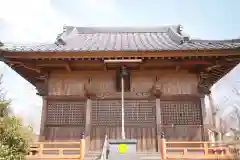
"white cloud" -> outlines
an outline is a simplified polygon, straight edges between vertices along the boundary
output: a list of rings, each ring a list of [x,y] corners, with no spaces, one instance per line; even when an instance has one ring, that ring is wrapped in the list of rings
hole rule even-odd
[[[119,26],[124,24],[124,20],[126,22],[127,17],[124,16],[125,13],[123,13],[117,3],[119,1],[117,0],[67,0],[69,1],[61,0],[53,0],[51,1],[54,7],[55,8],[63,13],[69,17],[72,21],[71,25],[82,26],[108,26],[119,25]]]
[[[62,27],[64,23],[68,23],[68,19],[66,19],[64,15],[61,14],[52,8],[49,0],[0,0],[0,17],[7,25],[9,29],[4,32],[8,32],[13,36],[8,38],[6,33],[4,37],[0,37],[5,40],[10,41],[27,42],[38,41],[48,41],[56,39],[56,35],[62,31]]]
[[[15,42],[25,43],[50,41],[54,40],[59,33],[62,32],[62,28],[64,24],[68,25],[84,21],[84,19],[80,19],[76,17],[74,22],[71,22],[66,16],[73,18],[69,13],[62,14],[64,13],[60,10],[56,10],[53,5],[55,4],[49,0],[0,0],[0,31],[0,40],[6,41]],[[0,72],[4,73],[3,86],[7,92],[7,96],[12,99],[12,106],[14,110],[14,113],[23,116],[25,121],[26,122],[34,125],[35,129],[38,133],[39,129],[41,110],[41,97],[36,96],[36,92],[33,86],[12,70],[4,64],[0,63]],[[103,18],[108,15],[114,16],[116,12],[116,6],[113,0],[83,0],[81,5],[83,5],[86,10],[91,11],[96,19],[99,19],[99,15]],[[62,7],[65,7],[71,10],[71,5],[66,6],[62,4]],[[86,16],[85,22],[88,18]],[[12,83],[13,78],[15,82]],[[60,2],[57,0],[56,3]],[[78,1],[74,1],[78,3]]]
[[[62,28],[64,24],[71,25],[82,25],[86,24],[91,25],[110,25],[116,23],[120,23],[121,15],[118,11],[116,0],[71,0],[65,1],[57,0],[53,1],[47,0],[0,0],[0,20],[2,20],[7,27],[1,28],[0,39],[4,41],[13,41],[22,43],[27,42],[36,42],[51,41],[55,40],[57,34],[62,33]],[[82,11],[86,14],[83,14],[77,6],[82,6]],[[76,11],[73,13],[70,11],[75,9]],[[84,15],[87,14],[88,16]]]
[[[62,27],[64,23],[68,23],[68,19],[63,15],[53,9],[52,8],[49,0],[0,0],[0,18],[2,25],[0,25],[0,39],[4,41],[17,42],[23,43],[26,42],[38,42],[51,41],[55,39],[58,33],[62,32]],[[24,117],[25,122],[32,124],[38,133],[39,129],[42,102],[40,97],[36,95],[36,91],[32,85],[25,80],[15,72],[5,65],[1,63],[0,66],[0,72],[4,74],[3,83],[3,88],[7,91],[7,95],[12,101],[11,105],[15,114],[19,115]],[[15,81],[13,84],[13,80]]]

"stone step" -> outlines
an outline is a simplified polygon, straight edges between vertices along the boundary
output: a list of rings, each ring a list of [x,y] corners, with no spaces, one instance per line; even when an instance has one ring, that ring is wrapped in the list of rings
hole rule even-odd
[[[158,152],[139,152],[137,153],[140,158],[140,160],[160,160],[160,153]],[[88,152],[85,156],[84,160],[95,160],[100,157],[101,152],[97,151],[92,151]],[[40,158],[29,158],[26,160],[38,160],[38,159],[40,160]],[[54,159],[47,159],[50,160],[56,160]],[[58,160],[60,160],[59,158]]]
[[[140,160],[160,160],[160,153],[158,152],[138,152],[137,154],[140,158]],[[88,152],[85,157],[85,160],[95,160],[99,157],[100,153],[101,152],[96,152],[92,151],[94,152]]]

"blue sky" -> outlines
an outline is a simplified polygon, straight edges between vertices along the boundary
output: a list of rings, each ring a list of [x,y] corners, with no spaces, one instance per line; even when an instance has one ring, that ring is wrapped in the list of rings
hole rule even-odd
[[[208,39],[223,39],[240,38],[240,12],[239,8],[240,4],[240,0],[20,0],[0,0],[0,40],[4,42],[22,43],[43,42],[52,42],[62,30],[63,25],[88,26],[150,26],[173,25],[179,24],[183,25],[184,32],[193,38]],[[4,85],[9,97],[13,100],[12,105],[15,113],[23,116],[28,123],[33,123],[37,132],[39,129],[41,107],[41,98],[35,95],[35,88],[5,65],[1,63],[0,68],[1,73],[4,73]],[[215,87],[213,91],[216,104],[221,104],[220,107],[226,107],[230,108],[235,104],[240,103],[232,90],[233,86],[239,89],[238,81],[240,81],[238,74],[240,67],[237,67],[231,74],[223,78]]]

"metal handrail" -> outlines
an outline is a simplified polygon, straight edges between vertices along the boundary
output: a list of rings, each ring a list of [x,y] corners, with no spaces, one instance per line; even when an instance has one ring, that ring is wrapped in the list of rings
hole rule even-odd
[[[103,146],[102,151],[100,156],[100,160],[106,160],[107,159],[108,149],[108,137],[106,133]]]

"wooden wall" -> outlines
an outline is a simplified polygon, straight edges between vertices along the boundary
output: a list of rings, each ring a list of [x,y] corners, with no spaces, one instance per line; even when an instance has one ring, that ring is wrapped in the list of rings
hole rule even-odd
[[[48,109],[48,114],[46,122],[47,126],[45,132],[49,140],[64,139],[78,139],[80,135],[85,129],[86,97],[84,100],[84,85],[88,86],[92,92],[96,93],[97,97],[92,100],[91,115],[91,125],[90,134],[91,136],[90,149],[97,150],[101,148],[102,142],[106,132],[112,139],[120,138],[121,134],[121,102],[120,104],[121,93],[116,91],[115,77],[116,75],[115,71],[80,71],[76,72],[54,72],[50,74],[48,85],[49,96],[77,96],[81,99],[68,102],[63,102],[57,101],[58,104],[49,100]],[[150,90],[154,84],[163,91],[163,96],[197,95],[197,86],[198,80],[196,74],[191,74],[186,71],[164,70],[165,71],[155,70],[148,71],[131,71],[131,92],[125,92],[125,100],[126,138],[136,138],[138,141],[138,151],[157,151],[157,146],[156,137],[157,133],[156,126],[156,102],[155,97],[150,96]],[[173,99],[166,101],[161,101],[161,125],[162,129],[167,135],[169,139],[173,138],[177,131],[180,135],[176,139],[181,139],[188,134],[190,135],[184,139],[201,139],[201,122],[193,123],[187,122],[187,117],[193,118],[188,121],[194,121],[199,120],[200,110],[199,102],[190,100],[183,103]],[[180,123],[174,129],[170,123],[177,123],[179,121],[163,123],[167,118],[163,116],[166,113],[177,119],[181,119],[185,123]],[[65,113],[74,103],[78,103],[78,111],[73,109]],[[58,116],[68,120],[63,121],[52,118]],[[59,110],[64,106],[64,110],[60,115]],[[72,117],[70,119],[62,116],[64,115]],[[73,119],[78,119],[76,124]],[[179,115],[172,115],[177,112]],[[172,108],[172,110],[167,110],[167,108]],[[183,115],[183,112],[188,113]]]
[[[73,72],[59,73],[55,72],[50,75],[49,83],[48,85],[49,95],[74,95],[83,96],[84,84],[89,85],[97,94],[100,99],[116,98],[120,98],[120,93],[115,90],[115,71],[83,71],[81,72]],[[170,70],[166,71],[131,71],[131,92],[126,92],[126,98],[131,98],[148,97],[149,95],[148,90],[156,83],[157,88],[162,88],[164,95],[178,95],[187,94],[185,95],[193,94],[197,94],[197,86],[198,80],[196,74],[190,74],[186,71],[179,71]]]

